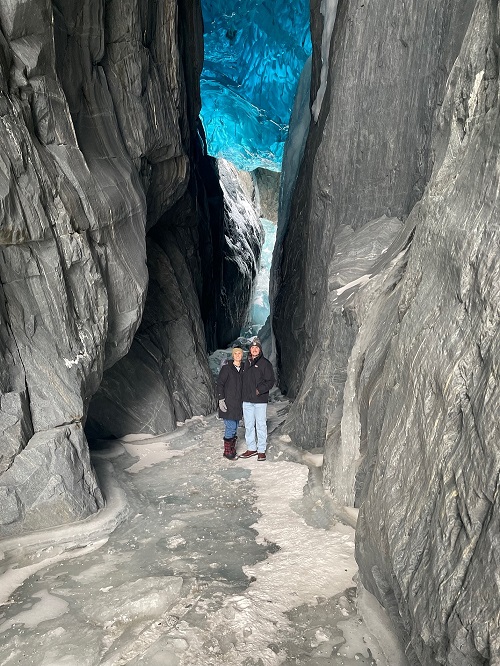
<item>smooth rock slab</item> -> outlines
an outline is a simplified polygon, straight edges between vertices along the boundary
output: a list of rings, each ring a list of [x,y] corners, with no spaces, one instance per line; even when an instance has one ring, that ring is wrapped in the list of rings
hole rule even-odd
[[[29,531],[86,518],[103,506],[103,500],[90,461],[87,444],[81,426],[77,424],[72,424],[34,435],[26,447],[15,459],[12,465],[0,478],[0,487],[3,497],[7,499],[6,503],[0,503],[0,535],[5,536],[22,531]],[[17,515],[15,511],[14,496],[19,508]]]

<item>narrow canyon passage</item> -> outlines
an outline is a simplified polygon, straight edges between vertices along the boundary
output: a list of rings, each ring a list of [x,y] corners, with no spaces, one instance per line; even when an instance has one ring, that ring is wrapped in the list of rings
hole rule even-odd
[[[405,663],[379,624],[386,613],[411,666],[500,666],[500,417],[500,76],[498,3],[485,0],[370,0],[313,0],[1,0],[0,17],[0,665],[161,664],[165,666],[388,663]],[[222,459],[222,423],[213,416],[220,397],[213,379],[236,340],[245,349],[256,330],[276,377],[268,462],[230,462]],[[270,220],[275,250],[266,247],[263,220]]]
[[[255,459],[230,462],[221,457],[221,422],[213,416],[193,418],[171,435],[143,439],[136,435],[106,445],[94,454],[94,462],[109,505],[100,515],[83,523],[2,542],[0,589],[0,664],[87,666],[126,664],[162,665],[242,664],[340,664],[403,664],[374,610],[364,609],[380,639],[381,645],[358,615],[355,605],[354,530],[332,520],[328,529],[319,526],[318,505],[302,493],[309,470],[297,450],[272,435],[268,463],[260,466]],[[288,403],[279,399],[269,407],[269,426],[273,431],[283,419]],[[309,463],[318,464],[310,454]]]

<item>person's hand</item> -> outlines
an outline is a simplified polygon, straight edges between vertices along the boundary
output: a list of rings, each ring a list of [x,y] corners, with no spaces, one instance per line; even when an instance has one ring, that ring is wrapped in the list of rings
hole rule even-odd
[[[256,394],[257,396],[260,395],[259,391],[260,390],[256,389]]]
[[[221,412],[227,412],[227,406],[225,400],[226,399],[220,399],[218,405],[219,403],[219,408]]]

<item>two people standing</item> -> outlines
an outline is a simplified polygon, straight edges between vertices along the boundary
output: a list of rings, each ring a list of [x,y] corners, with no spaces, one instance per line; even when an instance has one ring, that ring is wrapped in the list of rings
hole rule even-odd
[[[220,371],[217,386],[219,401],[219,415],[224,421],[225,426],[224,443],[224,457],[232,460],[236,458],[237,423],[243,414],[245,430],[245,437],[247,449],[240,457],[249,458],[256,455],[259,461],[266,461],[267,435],[267,405],[269,398],[269,391],[274,386],[275,380],[272,364],[263,356],[261,344],[259,338],[254,338],[251,343],[247,360],[242,364],[243,351],[237,347],[233,349],[233,362],[223,366]]]

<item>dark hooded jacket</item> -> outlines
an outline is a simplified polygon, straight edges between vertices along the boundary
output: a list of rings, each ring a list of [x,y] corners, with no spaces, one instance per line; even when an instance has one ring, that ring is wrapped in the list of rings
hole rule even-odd
[[[243,386],[242,397],[244,402],[259,403],[267,403],[269,400],[269,392],[275,383],[275,377],[273,367],[269,360],[264,357],[261,350],[259,356],[253,361],[250,354],[244,364],[243,371]]]
[[[217,382],[218,400],[224,399],[227,407],[227,412],[222,412],[219,408],[219,418],[238,421],[243,417],[242,408],[242,388],[243,362],[238,372],[232,361],[228,361],[220,370]]]

